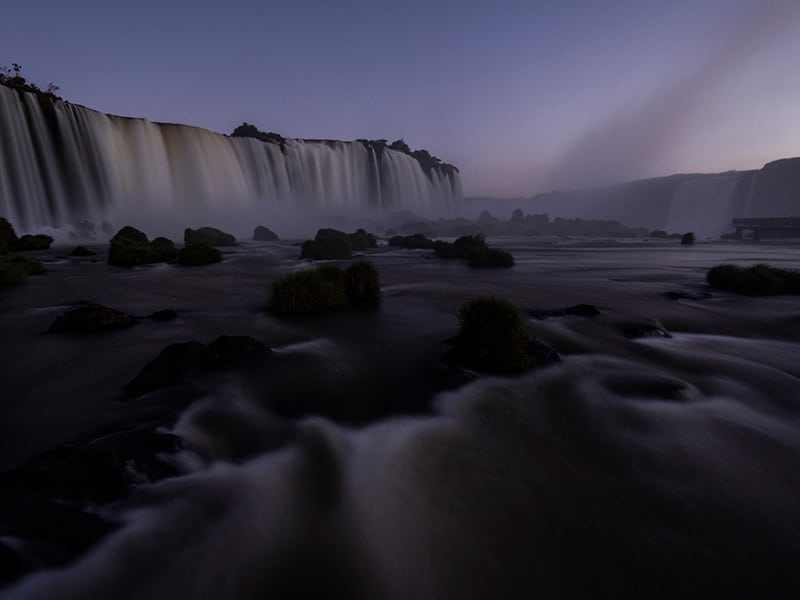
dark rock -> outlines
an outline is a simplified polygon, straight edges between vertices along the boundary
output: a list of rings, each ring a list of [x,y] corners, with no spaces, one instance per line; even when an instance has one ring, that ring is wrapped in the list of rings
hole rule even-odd
[[[696,240],[695,235],[693,232],[689,232],[684,234],[681,236],[681,244],[684,245],[692,245],[694,244]]]
[[[92,256],[96,255],[96,253],[83,246],[77,246],[70,254],[70,256],[77,257],[85,257]]]
[[[162,350],[156,358],[149,362],[133,380],[123,388],[130,394],[136,396],[166,386],[185,382],[194,377],[219,368],[245,363],[252,360],[262,358],[271,352],[263,343],[248,336],[221,336],[208,345],[193,341],[172,344]]]
[[[156,263],[173,260],[176,255],[176,250],[173,242],[167,238],[159,237],[150,242],[144,233],[130,226],[125,226],[111,239],[109,251],[109,263],[120,266],[131,266]]]
[[[221,261],[223,257],[221,252],[216,247],[206,244],[195,243],[186,246],[177,252],[177,259],[180,264],[186,266],[199,266],[213,263]]]
[[[260,225],[255,227],[253,237],[254,240],[259,241],[279,241],[279,237],[272,231],[268,228]]]
[[[9,285],[18,284],[24,282],[27,276],[27,272],[23,266],[5,257],[0,257],[0,285]]]
[[[411,249],[432,249],[434,246],[434,241],[420,233],[406,236],[395,235],[388,240],[389,246]]]
[[[54,240],[51,236],[40,234],[36,235],[24,235],[20,237],[12,247],[13,250],[20,251],[27,251],[44,250],[48,249]]]
[[[156,321],[166,321],[174,319],[178,316],[175,310],[168,309],[158,311],[154,312],[146,316],[146,318]]]
[[[682,291],[673,291],[664,292],[663,296],[668,299],[676,301],[679,300],[687,300],[696,301],[709,299],[713,297],[711,293],[707,292],[694,293]]]
[[[652,320],[639,322],[626,322],[618,324],[618,329],[623,336],[629,339],[637,339],[647,337],[658,337],[671,338],[672,336],[658,321]]]
[[[184,241],[186,245],[197,244],[202,244],[210,246],[233,246],[236,242],[236,238],[232,235],[215,228],[209,227],[202,227],[196,230],[189,228],[185,229],[184,236]]]
[[[572,316],[576,316],[589,318],[601,314],[601,313],[595,306],[587,304],[579,304],[574,306],[558,309],[539,309],[524,311],[530,316],[539,320],[543,320],[548,318]]]
[[[331,259],[346,259],[351,258],[353,248],[351,240],[347,233],[334,229],[324,228],[317,231],[316,235],[314,240],[308,240],[303,243],[300,256],[299,258],[308,258],[316,260]]]
[[[18,239],[17,235],[13,227],[9,221],[3,217],[0,217],[0,246],[6,247],[6,251],[9,249],[14,247]]]
[[[528,352],[531,357],[533,367],[542,367],[560,361],[561,358],[558,352],[548,344],[538,339],[533,338],[528,345]]]
[[[138,322],[136,318],[120,311],[97,304],[90,304],[67,311],[64,315],[57,318],[48,331],[50,333],[70,332],[75,333],[97,333],[115,330],[132,326]]]

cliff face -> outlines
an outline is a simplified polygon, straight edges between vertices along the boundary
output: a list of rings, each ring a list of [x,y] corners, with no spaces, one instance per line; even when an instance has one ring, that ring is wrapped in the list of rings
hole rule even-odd
[[[634,181],[601,189],[540,194],[525,204],[530,212],[549,213],[552,216],[615,219],[629,225],[679,232],[693,231],[702,236],[715,236],[732,231],[731,222],[733,217],[800,216],[800,158],[789,158],[768,163],[762,169],[749,171],[735,171],[713,174],[683,174]]]
[[[147,213],[191,211],[198,208],[269,211],[270,207],[286,207],[342,213],[373,213],[388,210],[411,210],[428,216],[455,210],[461,204],[461,188],[457,170],[446,165],[424,164],[409,154],[382,147],[380,154],[369,143],[232,137],[190,126],[159,123],[109,115],[42,95],[17,91],[0,85],[0,213],[21,227],[58,226],[81,219],[97,221],[133,211]]]

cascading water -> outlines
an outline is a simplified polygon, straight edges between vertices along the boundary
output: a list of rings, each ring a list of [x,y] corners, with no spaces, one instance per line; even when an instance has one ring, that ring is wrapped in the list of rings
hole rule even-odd
[[[682,232],[693,231],[699,235],[717,236],[730,230],[731,219],[736,216],[735,209],[736,194],[742,174],[735,172],[730,172],[693,178],[680,184],[673,193],[664,229],[669,231]]]
[[[461,190],[457,171],[448,168],[425,170],[414,157],[385,148],[377,156],[374,149],[360,142],[288,140],[282,145],[246,138],[230,137],[191,126],[152,123],[146,120],[106,115],[81,106],[41,98],[0,86],[0,213],[22,229],[46,226],[57,227],[82,219],[98,221],[124,214],[179,214],[202,209],[244,210],[256,207],[291,207],[350,213],[374,213],[387,210],[411,210],[427,216],[449,212],[461,204]]]

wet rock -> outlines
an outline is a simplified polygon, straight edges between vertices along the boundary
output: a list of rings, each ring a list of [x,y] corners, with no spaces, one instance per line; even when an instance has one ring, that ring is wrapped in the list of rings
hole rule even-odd
[[[17,235],[11,223],[5,217],[0,217],[0,246],[4,247],[7,250],[14,247],[18,239]]]
[[[528,348],[528,352],[531,357],[533,367],[541,367],[561,361],[561,358],[558,352],[548,344],[534,337],[529,344]]]
[[[650,320],[651,321],[633,322],[624,322],[618,324],[618,330],[623,336],[629,339],[636,339],[648,337],[658,337],[671,338],[672,336],[658,321]]]
[[[13,244],[12,249],[18,251],[27,251],[44,250],[49,249],[54,240],[51,236],[40,234],[35,235],[23,235]]]
[[[177,315],[176,311],[169,309],[163,309],[165,310],[156,311],[146,316],[146,318],[151,320],[158,321],[166,321],[176,319]]]
[[[131,266],[170,261],[174,259],[177,253],[173,242],[167,238],[159,237],[151,242],[144,233],[130,226],[125,226],[111,239],[109,251],[109,264],[121,266]]]
[[[85,257],[92,256],[96,255],[96,253],[83,246],[77,246],[70,254],[70,256],[75,257]]]
[[[595,306],[588,304],[578,304],[569,307],[557,309],[539,309],[524,311],[530,316],[541,321],[548,318],[558,317],[575,316],[588,318],[602,314]]]
[[[184,241],[186,245],[197,244],[202,244],[210,246],[233,246],[236,242],[236,238],[232,235],[215,228],[209,227],[202,227],[196,230],[189,228],[185,229],[184,234]]]
[[[180,264],[186,266],[199,266],[222,261],[222,253],[216,247],[206,244],[195,243],[186,246],[179,251],[178,250],[177,259]]]
[[[268,228],[260,225],[255,227],[253,237],[254,240],[259,241],[279,241],[279,237],[272,231]]]
[[[129,327],[139,322],[136,318],[120,311],[97,304],[90,304],[70,310],[56,319],[49,329],[47,333],[59,333],[63,332],[78,333],[100,333]]]
[[[172,344],[161,351],[158,356],[147,364],[136,377],[123,387],[128,394],[136,396],[167,386],[185,382],[194,377],[213,370],[244,363],[250,360],[262,358],[271,352],[263,343],[248,336],[221,336],[208,345],[195,341],[191,341]]]
[[[713,297],[711,293],[705,292],[694,293],[676,290],[664,292],[663,296],[668,299],[673,301],[686,300],[696,301],[709,299]]]

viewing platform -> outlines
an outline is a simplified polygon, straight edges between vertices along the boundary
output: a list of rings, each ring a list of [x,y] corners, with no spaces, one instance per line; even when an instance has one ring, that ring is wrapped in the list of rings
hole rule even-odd
[[[745,232],[751,232],[752,239],[798,238],[800,238],[800,217],[766,217],[762,218],[733,218],[732,225],[736,230],[735,236],[739,238],[745,238]]]

